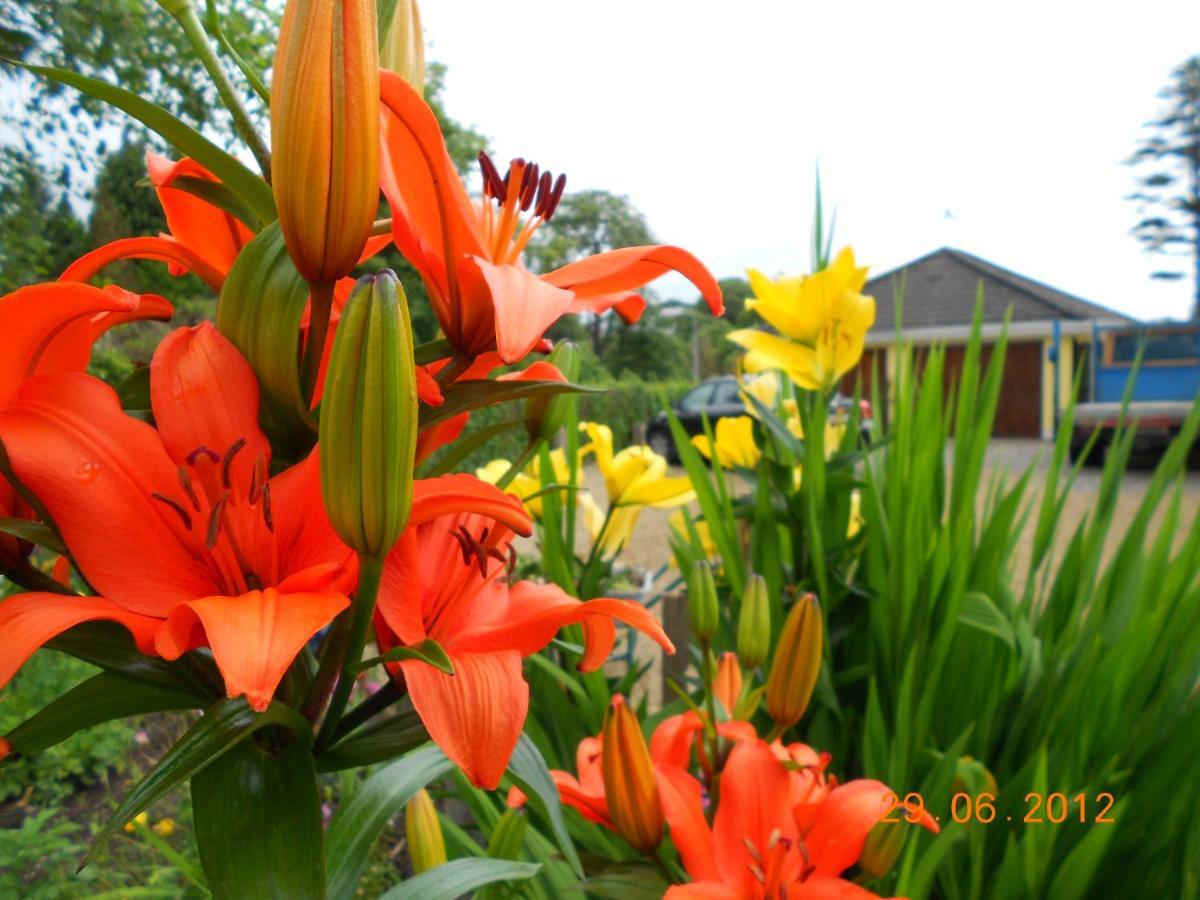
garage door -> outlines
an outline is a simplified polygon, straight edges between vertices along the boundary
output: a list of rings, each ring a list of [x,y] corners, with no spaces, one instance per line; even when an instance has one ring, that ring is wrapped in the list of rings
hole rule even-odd
[[[1001,390],[997,408],[994,431],[996,436],[1023,437],[1039,437],[1041,433],[1042,369],[1042,348],[1040,342],[1010,343],[1007,352]],[[949,347],[946,354],[946,383],[960,383],[965,347]],[[992,347],[983,347],[982,362],[985,368],[990,362]]]

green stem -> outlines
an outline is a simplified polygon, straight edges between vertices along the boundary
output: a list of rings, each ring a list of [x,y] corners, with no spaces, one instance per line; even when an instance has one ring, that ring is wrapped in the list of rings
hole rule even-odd
[[[247,110],[220,62],[192,5],[188,3],[171,3],[167,9],[176,19],[195,50],[201,62],[211,78],[221,99],[233,118],[234,128],[254,156],[265,179],[269,182],[271,169],[270,154],[263,140],[255,128]]]
[[[315,748],[318,752],[327,747],[336,733],[355,681],[355,675],[350,669],[360,659],[375,607],[384,561],[381,557],[360,557],[359,582],[351,612],[348,640],[339,678],[316,740]]]
[[[52,577],[25,560],[21,560],[10,568],[6,568],[3,572],[4,577],[21,587],[29,591],[48,592],[69,595],[76,595],[75,591],[71,590],[69,586],[62,585]]]
[[[541,442],[535,439],[528,442],[526,446],[518,456],[510,465],[508,469],[496,482],[495,486],[501,490],[505,490],[512,481],[529,463],[540,447]]]
[[[322,645],[318,668],[301,709],[302,714],[312,723],[316,723],[331,694],[337,676],[341,669],[347,645],[352,614],[350,610],[346,610],[335,619]]]
[[[709,744],[709,754],[711,770],[709,789],[711,799],[710,810],[715,811],[718,801],[719,777],[719,740],[716,728],[717,722],[714,689],[715,676],[713,669],[713,660],[708,641],[700,641],[703,667],[702,673],[704,682],[705,706],[708,722],[705,732],[705,737]]]
[[[580,576],[580,599],[591,599],[582,595],[589,593],[589,584],[593,567],[616,508],[610,505],[608,509],[602,526],[593,542],[589,555]]]
[[[330,322],[334,290],[334,283],[310,284],[310,313],[308,335],[303,354],[302,371],[302,381],[306,398],[311,399],[315,390],[318,379]]]
[[[221,27],[218,12],[214,0],[206,0],[206,31],[215,38],[224,51],[236,64],[251,87],[268,108],[270,104],[270,91],[259,75],[235,49]]]
[[[648,854],[651,860],[668,885],[680,883],[680,879],[675,874],[671,872],[666,862],[662,857],[662,844],[653,851]]]
[[[393,682],[389,680],[385,685],[361,703],[349,711],[342,719],[333,736],[335,742],[390,706],[399,700],[402,695]]]
[[[456,351],[447,364],[435,375],[435,379],[440,387],[444,388],[451,384],[470,367],[472,360],[462,355]]]

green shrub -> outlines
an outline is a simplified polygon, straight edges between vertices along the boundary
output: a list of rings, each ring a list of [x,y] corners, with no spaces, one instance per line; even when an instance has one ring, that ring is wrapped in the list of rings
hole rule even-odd
[[[137,720],[128,719],[109,722],[77,733],[65,741],[30,758],[0,767],[0,802],[23,795],[32,786],[31,802],[38,807],[62,802],[79,788],[107,778],[111,774],[127,771],[137,729]],[[6,733],[86,678],[98,671],[93,666],[61,653],[41,650],[19,671],[5,691],[4,701],[0,706],[0,734]]]

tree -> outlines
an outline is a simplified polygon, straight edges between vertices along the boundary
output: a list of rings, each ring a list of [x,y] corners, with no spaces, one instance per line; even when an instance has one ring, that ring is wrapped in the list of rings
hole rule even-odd
[[[617,248],[655,243],[654,238],[643,216],[626,197],[601,190],[591,190],[565,194],[552,219],[542,227],[531,242],[525,254],[532,270],[544,273],[578,259]],[[593,316],[591,322],[591,336],[594,353],[602,355],[604,332],[603,317]]]
[[[1149,252],[1163,255],[1169,259],[1168,267],[1154,273],[1152,277],[1173,280],[1187,277],[1183,267],[1185,258],[1191,258],[1194,287],[1193,317],[1200,318],[1200,56],[1194,56],[1173,71],[1171,83],[1158,95],[1167,105],[1163,115],[1147,123],[1148,134],[1142,138],[1130,162],[1141,171],[1137,179],[1138,190],[1129,197],[1138,204],[1140,219],[1132,231]]]
[[[60,184],[56,190],[34,158],[28,152],[12,147],[0,148],[0,295],[21,286],[54,278],[87,247],[83,224],[77,219]]]

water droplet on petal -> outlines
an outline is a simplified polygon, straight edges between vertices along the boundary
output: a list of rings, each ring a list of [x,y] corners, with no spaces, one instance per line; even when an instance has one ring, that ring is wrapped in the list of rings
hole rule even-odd
[[[89,484],[95,480],[100,471],[100,466],[94,462],[88,461],[80,464],[76,469],[75,474],[78,480],[84,484]]]

